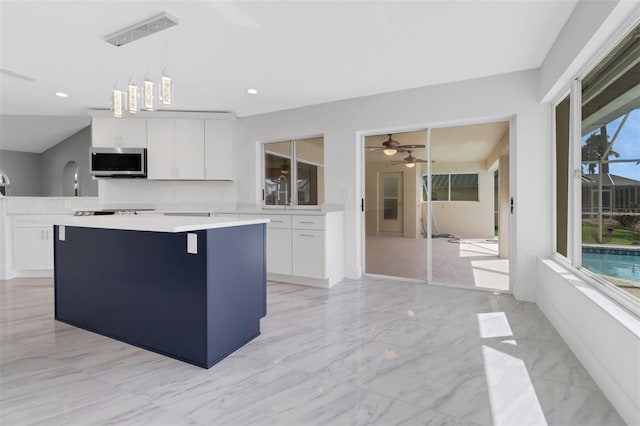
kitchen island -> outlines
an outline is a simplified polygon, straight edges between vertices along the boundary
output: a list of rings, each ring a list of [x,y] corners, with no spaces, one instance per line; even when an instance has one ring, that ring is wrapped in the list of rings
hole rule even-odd
[[[60,218],[54,228],[55,319],[60,321],[205,368],[210,367],[260,334],[260,319],[266,315],[265,219],[211,218],[155,216],[92,216]]]

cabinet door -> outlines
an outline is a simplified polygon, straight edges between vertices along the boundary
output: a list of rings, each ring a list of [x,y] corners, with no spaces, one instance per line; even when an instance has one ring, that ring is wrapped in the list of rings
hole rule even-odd
[[[306,230],[293,229],[293,275],[317,278],[327,278],[325,265],[324,242],[324,231],[312,230]]]
[[[205,179],[214,180],[232,180],[233,176],[233,159],[232,122],[225,120],[205,120]]]
[[[267,227],[267,273],[285,274],[290,275],[292,274],[292,242],[291,238],[292,234],[292,230],[283,228],[273,228]]]
[[[175,179],[177,174],[175,144],[176,128],[174,119],[147,119],[147,175],[148,179]]]
[[[52,232],[51,227],[15,227],[15,265],[17,270],[41,270],[52,269],[53,265]]]
[[[204,180],[204,124],[203,120],[187,119],[179,119],[175,121],[175,152],[177,172],[175,179],[200,180]]]
[[[115,147],[138,148],[147,148],[147,134],[146,119],[136,118],[124,118],[94,117],[92,120],[92,147]]]

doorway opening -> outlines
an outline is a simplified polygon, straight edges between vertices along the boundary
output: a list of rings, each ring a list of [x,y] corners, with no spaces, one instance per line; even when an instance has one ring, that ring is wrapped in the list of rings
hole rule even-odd
[[[63,197],[75,197],[79,196],[79,168],[78,164],[74,161],[70,161],[66,163],[63,172]]]
[[[494,122],[381,135],[366,136],[364,142],[364,180],[365,206],[364,273],[423,281],[429,283],[495,291],[509,291],[509,121]]]

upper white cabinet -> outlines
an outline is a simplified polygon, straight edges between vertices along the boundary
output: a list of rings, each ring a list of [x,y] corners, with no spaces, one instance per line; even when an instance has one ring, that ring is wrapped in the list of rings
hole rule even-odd
[[[233,136],[233,130],[232,123],[227,120],[205,120],[204,138],[204,143],[205,179],[212,180],[233,180],[232,144]]]
[[[147,178],[154,180],[233,180],[233,136],[235,117],[232,113],[223,113],[167,111],[140,112],[133,117],[114,118],[108,110],[89,110],[92,117],[92,147],[147,148]]]
[[[92,117],[92,147],[111,147],[134,148],[147,148],[147,131],[146,120],[137,118]]]
[[[196,119],[147,119],[147,179],[194,180],[201,180],[205,178],[203,157],[204,151],[204,121]]]

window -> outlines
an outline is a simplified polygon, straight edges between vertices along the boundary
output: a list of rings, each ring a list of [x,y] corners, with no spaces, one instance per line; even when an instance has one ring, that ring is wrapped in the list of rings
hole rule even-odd
[[[573,85],[571,99],[581,99],[580,103],[570,102],[568,96],[556,106],[556,236],[558,253],[571,256],[570,261],[597,276],[603,290],[625,305],[635,310],[640,306],[640,94],[640,64],[638,60],[640,49],[640,25],[625,38],[577,84]],[[567,137],[569,128],[576,130],[576,134]],[[581,200],[579,205],[570,204],[571,199]],[[579,166],[571,166],[573,161],[580,162]]]
[[[478,173],[474,174],[432,174],[432,201],[479,201],[478,194]],[[427,175],[423,175],[423,199],[426,200],[426,191],[425,193]]]
[[[324,204],[324,160],[323,137],[268,143],[264,143],[264,195],[263,201],[264,205],[275,206],[282,205],[315,206]]]
[[[635,297],[640,298],[640,111],[640,95],[637,89],[640,85],[640,63],[637,58],[640,50],[639,26],[606,56],[582,81],[582,114],[580,148],[582,167],[581,193],[582,197],[581,213],[582,235],[582,266]]]

